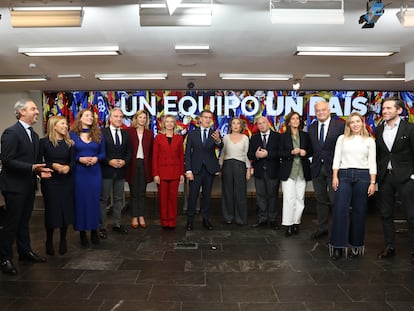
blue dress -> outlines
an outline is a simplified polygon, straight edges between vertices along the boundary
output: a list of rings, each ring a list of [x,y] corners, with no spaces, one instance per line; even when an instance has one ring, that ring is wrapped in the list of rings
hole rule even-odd
[[[95,142],[86,143],[76,134],[70,131],[70,137],[75,143],[75,158],[76,164],[74,170],[74,182],[75,204],[75,218],[74,229],[78,231],[91,230],[98,230],[100,219],[100,199],[102,176],[100,163],[105,157],[105,144],[103,136],[101,139],[101,143],[99,144]],[[79,158],[85,156],[94,156],[98,157],[98,162],[92,166],[87,166],[79,162]]]

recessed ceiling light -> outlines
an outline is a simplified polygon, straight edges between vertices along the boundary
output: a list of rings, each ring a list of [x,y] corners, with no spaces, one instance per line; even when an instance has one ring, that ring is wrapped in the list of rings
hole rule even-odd
[[[221,79],[228,80],[266,80],[285,81],[293,78],[293,74],[240,74],[224,73],[220,73],[219,75]]]
[[[164,80],[168,77],[167,73],[147,73],[145,74],[97,74],[96,73],[95,78],[99,80]]]
[[[24,47],[18,48],[18,53],[23,54],[27,56],[39,57],[40,56],[111,56],[120,55],[119,46],[86,46],[82,47],[78,46],[79,47]]]
[[[296,52],[293,54],[300,56],[390,56],[400,51],[400,47],[378,47],[360,46],[362,47],[354,46],[297,46]]]

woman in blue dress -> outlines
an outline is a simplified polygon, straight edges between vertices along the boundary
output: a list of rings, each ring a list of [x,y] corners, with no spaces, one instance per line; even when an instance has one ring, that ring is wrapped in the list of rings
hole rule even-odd
[[[43,196],[45,208],[44,218],[45,216],[46,242],[46,253],[51,256],[55,254],[53,242],[53,237],[54,229],[59,228],[60,232],[59,254],[64,255],[67,251],[66,232],[67,234],[67,226],[74,223],[73,177],[72,171],[74,166],[74,142],[69,138],[68,124],[66,118],[62,116],[53,116],[48,121],[47,135],[40,140],[40,149],[39,154],[41,162],[45,162],[48,168],[53,169],[52,178],[45,178],[41,180],[41,188]]]
[[[99,162],[105,158],[105,146],[96,120],[91,110],[86,109],[80,111],[77,115],[70,134],[71,139],[75,142],[75,158],[76,164],[74,170],[75,215],[75,222],[74,226],[75,230],[80,231],[81,246],[85,248],[89,246],[89,242],[86,233],[87,229],[91,231],[91,242],[94,244],[99,244],[98,230],[100,219],[100,197],[102,178],[100,163]]]

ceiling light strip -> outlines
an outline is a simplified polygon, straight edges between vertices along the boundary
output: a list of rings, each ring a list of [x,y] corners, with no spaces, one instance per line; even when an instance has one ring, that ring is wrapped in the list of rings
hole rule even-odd
[[[85,47],[26,47],[18,48],[18,53],[33,57],[37,56],[115,56],[120,54],[119,46],[87,46]]]
[[[167,73],[154,73],[152,74],[97,74],[96,73],[95,78],[99,80],[163,80],[167,79],[168,75]]]
[[[343,81],[405,81],[405,77],[404,76],[396,75],[391,76],[383,75],[343,75],[342,78]]]
[[[47,81],[48,79],[49,78],[45,75],[36,75],[38,76],[32,75],[12,75],[8,76],[0,76],[0,83],[11,82],[36,82]]]
[[[384,47],[354,46],[297,46],[296,52],[293,54],[300,56],[390,56],[401,51],[399,47]]]
[[[293,78],[293,74],[239,74],[225,73],[221,73],[220,72],[219,77],[224,80],[266,80],[281,81],[285,81],[289,80]]]

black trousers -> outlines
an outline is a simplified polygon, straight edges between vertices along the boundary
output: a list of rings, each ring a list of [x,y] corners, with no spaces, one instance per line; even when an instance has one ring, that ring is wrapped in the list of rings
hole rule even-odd
[[[13,251],[12,246],[15,240],[17,244],[17,252],[21,255],[31,252],[29,228],[29,224],[33,208],[35,196],[35,189],[34,188],[24,193],[7,192],[3,192],[6,208],[4,218],[3,229],[0,238],[0,256],[2,260],[7,260],[12,258]]]
[[[403,183],[399,182],[395,175],[391,174],[386,174],[386,175],[379,185],[379,206],[382,219],[385,243],[386,246],[394,247],[395,245],[394,211],[395,195],[397,192],[407,219],[408,229],[408,234],[411,251],[414,251],[414,180],[410,179]]]

